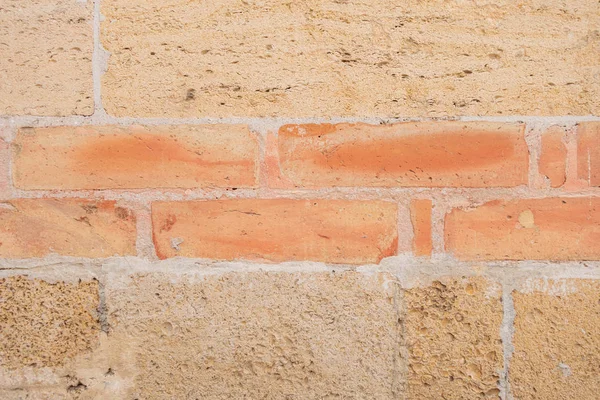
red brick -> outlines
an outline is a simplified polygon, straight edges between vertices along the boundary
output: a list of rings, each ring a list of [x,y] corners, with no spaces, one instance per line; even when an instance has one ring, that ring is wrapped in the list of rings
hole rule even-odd
[[[381,126],[362,124],[315,124],[283,126],[279,131],[279,147],[282,173],[297,186],[316,187],[341,186],[379,186],[384,187],[407,186],[432,187],[511,187],[528,184],[528,150],[524,137],[524,126],[520,124],[444,122],[404,123]]]
[[[116,206],[115,201],[97,201],[77,199],[16,199],[0,203],[0,257],[19,258],[41,257],[51,253],[70,256],[87,257],[107,257],[115,255],[134,255],[136,251],[136,227],[135,218],[129,210]]]
[[[567,148],[563,142],[563,138],[565,133],[564,128],[557,126],[552,126],[542,136],[541,141],[542,149],[539,161],[539,172],[547,178],[550,182],[550,186],[554,188],[562,186],[566,180],[566,166]]]
[[[578,135],[578,145],[577,149],[578,159],[578,178],[586,181],[591,186],[600,186],[600,122],[586,122],[580,124],[577,131]]]
[[[460,259],[473,260],[518,260],[522,259],[545,260],[600,260],[600,198],[546,198],[509,201],[493,201],[470,210],[462,210],[456,209],[447,215],[445,223],[445,237],[446,249]]]
[[[197,126],[162,126],[150,127],[132,126],[128,127],[104,126],[33,128],[21,129],[16,140],[14,167],[15,185],[22,189],[104,189],[127,188],[185,188],[208,187],[252,187],[257,185],[257,169],[258,145],[256,139],[244,125],[201,125]]]
[[[413,245],[413,251],[416,256],[429,256],[432,252],[432,229],[431,225],[432,219],[432,201],[428,199],[416,199],[411,202],[411,218],[414,232]]]
[[[384,257],[394,255],[397,250],[397,204],[376,201],[261,199],[238,199],[234,200],[176,202],[157,202],[152,204],[153,237],[158,255],[161,259],[175,256],[196,257],[227,260],[238,259],[268,260],[278,262],[296,260],[310,260],[327,262],[356,264],[377,262]]]

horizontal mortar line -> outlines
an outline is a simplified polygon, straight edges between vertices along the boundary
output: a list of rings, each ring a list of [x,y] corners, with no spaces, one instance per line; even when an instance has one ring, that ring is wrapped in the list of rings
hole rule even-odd
[[[491,187],[487,188],[449,188],[413,187],[385,188],[375,187],[347,187],[339,188],[293,190],[264,188],[228,190],[224,188],[211,190],[195,189],[138,189],[68,190],[24,190],[16,189],[0,200],[6,202],[16,199],[55,198],[53,199],[72,198],[107,200],[116,200],[145,203],[155,201],[183,201],[206,200],[251,199],[290,199],[305,200],[316,199],[372,201],[374,200],[404,202],[413,198],[426,198],[453,197],[458,198],[469,197],[471,204],[488,200],[500,199],[504,200],[541,199],[553,197],[571,198],[592,197],[600,197],[600,187],[588,188],[576,191],[567,191],[559,189],[530,189],[526,187],[508,188]]]
[[[271,130],[282,125],[291,124],[322,123],[350,123],[387,124],[403,122],[434,122],[457,121],[465,122],[532,123],[548,124],[573,123],[591,121],[600,121],[600,116],[468,116],[446,117],[314,117],[295,118],[291,117],[210,117],[170,118],[158,117],[154,118],[140,117],[115,117],[99,113],[89,116],[66,116],[62,117],[44,116],[0,116],[0,126],[5,125],[17,127],[28,126],[40,127],[59,126],[64,125],[68,126],[103,125],[129,125],[133,124],[148,125],[185,125],[214,124],[244,124],[258,130],[264,129]]]
[[[301,261],[278,263],[255,262],[242,260],[234,261],[219,261],[179,257],[165,260],[150,260],[132,256],[101,259],[78,258],[63,256],[50,256],[46,258],[28,259],[0,259],[0,277],[13,275],[42,273],[46,275],[53,274],[69,279],[72,273],[79,271],[76,276],[84,276],[88,274],[100,275],[108,273],[129,274],[152,272],[175,276],[184,275],[217,275],[227,273],[253,273],[257,272],[302,273],[341,272],[352,271],[367,275],[379,273],[388,273],[393,276],[405,287],[429,282],[438,278],[483,276],[508,287],[518,289],[526,279],[600,279],[600,261],[572,262],[529,261],[461,262],[446,256],[435,259],[422,259],[411,256],[398,256],[386,258],[378,265],[373,264],[361,265],[329,264],[310,261]]]

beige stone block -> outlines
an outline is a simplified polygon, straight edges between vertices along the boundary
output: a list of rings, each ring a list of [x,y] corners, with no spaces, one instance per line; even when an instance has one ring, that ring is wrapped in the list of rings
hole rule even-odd
[[[228,399],[233,398],[271,399],[298,398],[308,399],[349,398],[392,399],[401,395],[400,371],[402,363],[399,352],[400,328],[395,300],[396,286],[389,275],[379,274],[369,276],[352,272],[320,273],[277,273],[255,272],[204,276],[183,275],[178,278],[160,273],[142,273],[125,278],[118,274],[110,280],[106,292],[109,321],[111,326],[109,350],[118,361],[112,364],[123,398],[157,399],[172,398]]]
[[[81,353],[89,352],[96,347],[99,341],[100,325],[97,312],[99,305],[98,282],[93,280],[76,284],[60,282],[52,283],[37,279],[32,279],[25,276],[0,277],[0,331],[2,335],[0,342],[0,368],[5,369],[54,367],[62,365]]]
[[[0,115],[40,115],[44,116],[91,115],[94,109],[93,96],[92,69],[93,35],[92,21],[93,2],[72,0],[3,0],[0,9]]]
[[[513,339],[514,351],[510,364],[509,376],[514,397],[522,400],[535,399],[568,399],[591,400],[599,398],[600,389],[600,281],[577,279],[566,279],[562,280],[534,280],[527,283],[525,290],[513,292],[514,305],[516,313]]]
[[[409,289],[405,292],[404,303],[406,311],[404,332],[408,354],[408,399],[498,399],[500,372],[503,367],[503,354],[500,331],[503,315],[500,286],[483,278],[474,278],[462,279],[449,278],[434,282],[427,286]]]
[[[295,2],[272,0],[185,2],[178,0],[107,0],[102,2],[102,44],[111,53],[107,72],[103,78],[103,103],[109,114],[120,116],[157,117],[246,116],[290,117],[371,116],[544,115],[598,115],[600,111],[600,67],[597,56],[600,51],[600,6],[596,0],[566,1],[558,0],[436,1],[347,0],[330,2],[318,0]]]

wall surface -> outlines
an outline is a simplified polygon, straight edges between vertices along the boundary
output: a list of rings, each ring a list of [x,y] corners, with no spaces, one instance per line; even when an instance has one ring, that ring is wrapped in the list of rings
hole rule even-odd
[[[597,399],[600,391],[600,6],[597,0],[448,1],[338,0],[334,1],[232,0],[0,0],[0,399]]]

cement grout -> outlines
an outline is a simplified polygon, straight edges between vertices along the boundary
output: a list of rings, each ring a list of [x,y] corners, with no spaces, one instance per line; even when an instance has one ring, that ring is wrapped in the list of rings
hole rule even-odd
[[[312,261],[299,261],[276,263],[243,260],[231,261],[218,261],[206,259],[178,257],[161,260],[132,256],[101,258],[88,258],[64,256],[54,254],[41,258],[18,259],[0,258],[0,275],[13,271],[17,272],[43,270],[55,268],[78,268],[82,271],[99,268],[106,270],[125,268],[131,271],[161,272],[177,274],[198,273],[205,275],[220,274],[228,272],[255,272],[260,271],[283,272],[326,272],[353,270],[368,275],[376,273],[388,273],[398,278],[403,288],[409,288],[428,285],[438,278],[452,276],[484,276],[504,285],[507,289],[526,291],[531,289],[526,280],[530,278],[559,279],[579,278],[584,279],[600,279],[600,261],[579,261],[557,262],[527,260],[523,261],[484,261],[473,262],[457,260],[448,255],[437,255],[429,259],[418,257],[406,254],[384,258],[379,264],[352,265],[348,264],[330,264]]]
[[[582,122],[595,121],[600,121],[600,116],[467,116],[452,118],[415,117],[399,118],[369,117],[330,117],[296,118],[230,117],[221,118],[217,117],[182,118],[158,118],[114,117],[106,114],[102,108],[101,91],[101,78],[104,68],[105,53],[96,37],[99,33],[95,31],[95,38],[93,70],[95,109],[93,116],[77,116],[57,117],[35,116],[0,116],[0,126],[31,127],[102,125],[189,125],[212,124],[241,124],[248,125],[252,130],[263,133],[277,130],[280,126],[289,124],[324,123],[362,123],[378,125],[406,122],[443,122],[447,121],[474,122],[520,123],[545,127],[555,124],[569,126]],[[96,7],[99,7],[99,2],[95,1]]]

